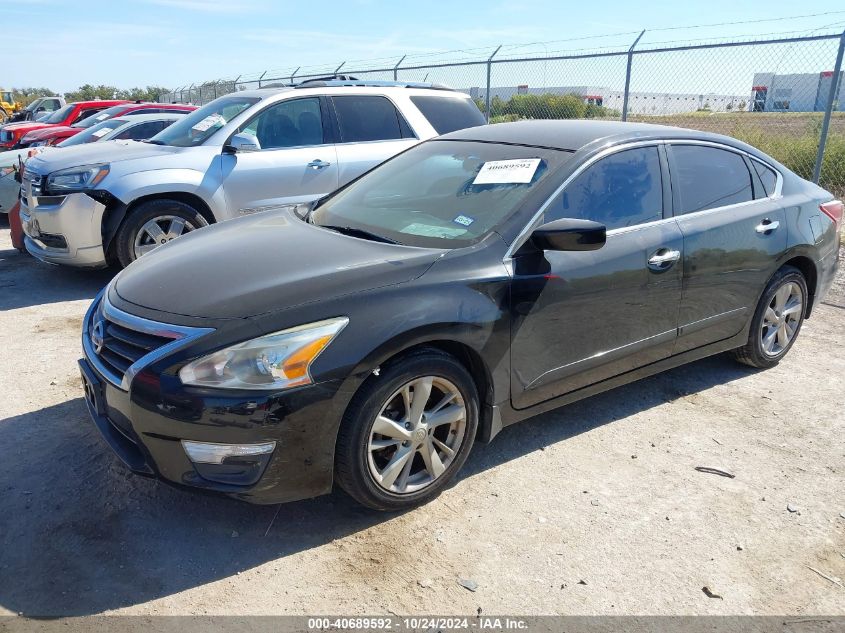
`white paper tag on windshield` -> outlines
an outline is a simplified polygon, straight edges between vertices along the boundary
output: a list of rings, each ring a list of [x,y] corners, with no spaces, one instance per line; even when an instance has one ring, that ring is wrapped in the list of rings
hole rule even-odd
[[[530,183],[542,159],[534,158],[532,159],[519,159],[492,161],[484,162],[472,185],[489,184],[519,184]]]
[[[198,132],[204,132],[216,125],[225,125],[226,121],[223,117],[216,113],[209,116],[192,126],[192,129]]]
[[[109,118],[109,114],[107,114],[103,113],[96,116],[94,120],[99,121],[105,120],[105,119]]]
[[[110,132],[111,130],[107,128],[103,128],[90,133],[95,137],[100,138]]]

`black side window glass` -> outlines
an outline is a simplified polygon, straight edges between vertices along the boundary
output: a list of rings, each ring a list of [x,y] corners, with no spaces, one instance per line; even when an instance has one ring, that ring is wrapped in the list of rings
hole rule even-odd
[[[777,179],[776,174],[774,170],[757,161],[752,159],[751,162],[762,183],[766,196],[772,196],[775,190]]]
[[[673,185],[677,188],[680,200],[679,215],[753,200],[752,184],[750,174],[743,158],[737,153],[712,147],[691,145],[672,145],[671,150],[673,155],[672,172]]]
[[[339,96],[333,98],[334,105],[337,116],[341,139],[345,143],[400,139],[404,137],[400,124],[400,116],[393,104],[386,97],[376,96]]]
[[[657,147],[642,147],[618,152],[600,160],[578,176],[566,187],[558,204],[552,205],[553,212],[547,213],[546,221],[562,218],[574,218],[587,219],[602,223],[609,229],[631,226],[661,219],[663,215],[663,201],[661,171]]]
[[[261,150],[289,147],[319,145],[323,143],[323,134],[322,117],[318,98],[304,98],[282,101],[269,107],[238,131],[254,135],[258,139]]]

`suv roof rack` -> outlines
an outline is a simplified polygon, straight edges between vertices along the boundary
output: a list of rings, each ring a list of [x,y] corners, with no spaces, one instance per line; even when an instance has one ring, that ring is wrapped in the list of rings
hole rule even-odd
[[[395,81],[362,80],[355,77],[339,75],[337,76],[323,77],[305,80],[295,85],[294,88],[333,87],[346,87],[350,86],[359,87],[390,87],[413,88],[421,88],[452,91],[452,88],[442,84],[434,83]]]

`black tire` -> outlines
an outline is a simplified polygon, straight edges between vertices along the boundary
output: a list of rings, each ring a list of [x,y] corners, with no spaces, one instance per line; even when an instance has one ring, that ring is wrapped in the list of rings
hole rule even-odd
[[[479,410],[478,392],[472,376],[454,357],[438,350],[422,349],[384,365],[377,376],[373,375],[363,384],[351,401],[342,421],[337,440],[335,464],[335,478],[340,487],[362,505],[381,511],[402,511],[427,502],[436,497],[450,482],[465,462],[472,448],[478,426]],[[434,376],[451,382],[461,395],[466,413],[463,438],[446,470],[420,490],[400,494],[387,490],[377,482],[370,470],[368,448],[371,431],[376,418],[393,394],[408,382],[425,376]]]
[[[201,228],[208,225],[208,221],[197,209],[186,203],[171,199],[156,199],[142,203],[130,211],[119,228],[114,239],[114,253],[122,267],[126,267],[136,259],[135,250],[135,241],[138,233],[147,222],[156,218],[170,216],[182,218],[190,226],[189,230]]]
[[[791,266],[785,266],[778,270],[769,282],[760,299],[751,322],[748,341],[743,347],[738,348],[733,351],[734,356],[740,363],[763,369],[773,367],[778,364],[791,348],[798,336],[805,317],[809,295],[805,278],[801,271]],[[800,289],[801,293],[802,307],[797,319],[797,325],[789,342],[774,354],[769,354],[765,352],[762,339],[762,332],[766,312],[772,303],[777,291],[787,284],[796,284]]]

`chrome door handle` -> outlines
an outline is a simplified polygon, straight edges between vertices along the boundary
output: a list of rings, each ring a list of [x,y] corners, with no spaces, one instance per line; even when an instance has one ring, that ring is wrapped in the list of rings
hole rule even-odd
[[[331,163],[317,159],[315,159],[307,164],[307,166],[315,170],[318,170],[327,167],[331,165]]]
[[[662,249],[649,258],[648,263],[651,266],[663,266],[667,264],[673,263],[679,260],[681,256],[680,250],[666,250]]]
[[[770,232],[776,230],[779,226],[779,221],[772,221],[768,219],[764,219],[762,222],[755,227],[755,231],[762,234]]]

